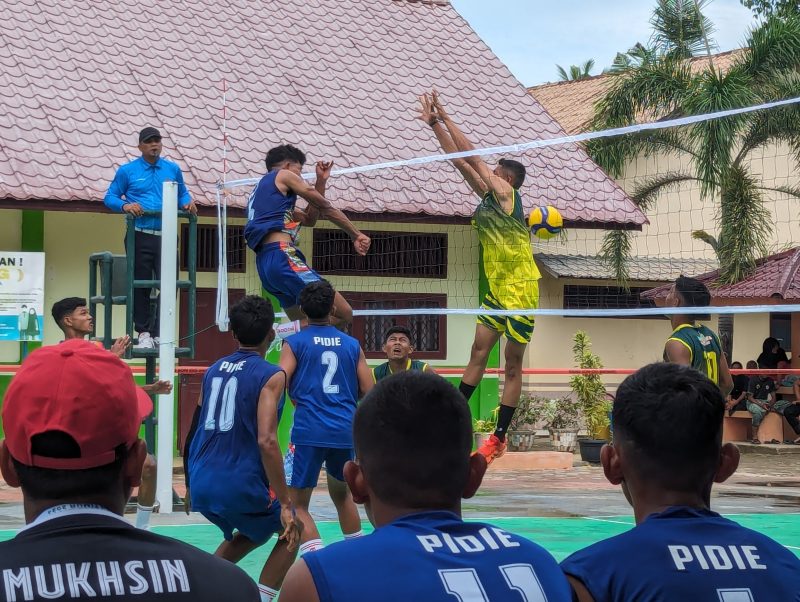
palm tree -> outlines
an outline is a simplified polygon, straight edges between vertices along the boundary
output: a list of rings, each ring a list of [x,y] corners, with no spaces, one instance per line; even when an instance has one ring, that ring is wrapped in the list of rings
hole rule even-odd
[[[766,185],[752,170],[749,158],[754,151],[776,143],[787,145],[794,159],[800,164],[800,108],[794,104],[779,108],[708,121],[680,128],[591,141],[587,147],[593,159],[613,176],[619,177],[628,161],[638,156],[667,155],[686,159],[687,169],[655,175],[632,192],[631,197],[644,212],[650,209],[660,194],[688,183],[697,183],[702,200],[718,203],[718,229],[716,240],[721,283],[738,282],[753,270],[757,260],[768,253],[768,243],[773,230],[772,217],[763,204],[765,192],[781,192],[800,199],[800,187]],[[596,106],[595,128],[617,127],[639,121],[698,114],[746,106],[800,95],[800,16],[771,17],[749,33],[746,49],[726,72],[716,69],[711,60],[700,69],[690,67],[690,56],[685,51],[697,45],[666,45],[650,60],[620,72],[607,95]],[[630,233],[620,230],[607,233],[601,254],[615,271],[620,282],[626,285],[628,278],[626,262],[630,249]]]
[[[556,65],[560,81],[571,81],[585,79],[591,76],[590,72],[595,63],[594,59],[589,59],[579,66],[577,65],[571,65],[568,73],[564,68],[559,65]]]

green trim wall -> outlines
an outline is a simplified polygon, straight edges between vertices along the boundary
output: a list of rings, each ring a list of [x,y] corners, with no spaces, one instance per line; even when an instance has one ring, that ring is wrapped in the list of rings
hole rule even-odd
[[[23,210],[21,224],[21,251],[28,252],[44,252],[44,212],[40,210]],[[19,355],[20,359],[24,359],[25,355],[42,346],[40,342],[21,342]],[[47,308],[44,308],[43,315],[47,315]]]

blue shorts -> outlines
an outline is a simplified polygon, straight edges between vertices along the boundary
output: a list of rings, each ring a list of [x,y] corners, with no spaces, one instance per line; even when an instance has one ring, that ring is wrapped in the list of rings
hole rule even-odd
[[[286,242],[273,242],[264,244],[259,248],[256,258],[256,266],[263,288],[273,295],[284,309],[294,307],[299,304],[299,294],[307,284],[321,280],[320,276],[306,264],[306,260],[302,252],[293,245]]]
[[[280,533],[282,529],[280,515],[281,505],[275,499],[266,511],[253,513],[229,512],[222,514],[209,511],[201,511],[202,515],[208,520],[222,530],[225,540],[232,541],[234,529],[257,545],[265,544],[275,533]]]
[[[327,472],[330,476],[339,481],[344,481],[343,468],[346,462],[354,458],[353,448],[333,448],[290,444],[284,460],[284,468],[287,482],[287,486],[300,489],[316,487],[323,462]]]

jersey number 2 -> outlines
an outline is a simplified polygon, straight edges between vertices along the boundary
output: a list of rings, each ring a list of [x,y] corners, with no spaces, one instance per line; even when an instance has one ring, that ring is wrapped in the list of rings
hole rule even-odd
[[[230,431],[233,425],[234,420],[236,395],[238,387],[238,382],[237,377],[233,376],[228,379],[222,392],[222,402],[220,406],[218,428],[219,431]],[[207,414],[204,425],[204,430],[213,430],[217,427],[216,412],[218,400],[222,383],[224,379],[221,377],[214,377],[211,381],[211,390],[208,403]]]
[[[339,394],[339,384],[331,384],[338,368],[338,363],[339,359],[336,353],[332,351],[324,351],[321,356],[321,364],[327,366],[326,372],[323,378],[322,387],[325,394]]]
[[[475,570],[471,569],[447,569],[438,571],[446,591],[457,598],[461,602],[491,602]],[[509,588],[519,593],[523,602],[547,602],[547,597],[531,564],[509,564],[498,567]]]

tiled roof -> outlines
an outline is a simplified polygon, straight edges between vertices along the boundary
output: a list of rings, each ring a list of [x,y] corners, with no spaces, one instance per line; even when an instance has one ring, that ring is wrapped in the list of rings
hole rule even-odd
[[[229,180],[261,174],[266,149],[288,141],[306,149],[310,161],[332,159],[339,168],[440,152],[430,129],[415,118],[418,93],[436,87],[476,145],[491,146],[563,135],[562,131],[446,0],[209,0],[139,1],[134,4],[77,0],[22,0],[0,6],[0,205],[29,200],[100,202],[117,166],[136,156],[136,132],[145,125],[158,126],[164,134],[165,155],[181,164],[191,192],[201,203],[212,204],[222,162],[222,79],[228,81]],[[559,208],[568,223],[604,223],[638,227],[647,220],[625,193],[592,162],[580,147],[534,150],[520,157],[530,170],[522,195],[528,205],[551,203]],[[343,209],[364,214],[398,213],[463,218],[470,215],[477,201],[449,163],[331,178],[328,195]]]
[[[712,269],[717,265],[717,261],[695,258],[686,259],[641,256],[630,258],[628,264],[629,276],[631,280],[660,282],[673,280],[682,274],[689,276],[694,276]],[[538,265],[551,275],[557,278],[602,279],[615,279],[615,275],[606,263],[597,256],[536,253],[535,257]]]
[[[529,92],[570,135],[587,131],[594,115],[595,105],[609,90],[614,80],[614,75],[601,74],[579,80],[547,83],[529,88]],[[743,48],[712,55],[714,67],[726,72],[743,53]],[[706,68],[708,64],[708,56],[691,59],[691,69],[696,72]]]
[[[786,301],[800,301],[800,247],[769,256],[759,261],[756,269],[753,274],[736,284],[719,286],[714,285],[719,276],[719,269],[696,277],[707,284],[714,299],[724,300],[741,299],[780,299]],[[666,285],[644,292],[641,297],[652,299],[662,299],[666,298],[671,285]]]

